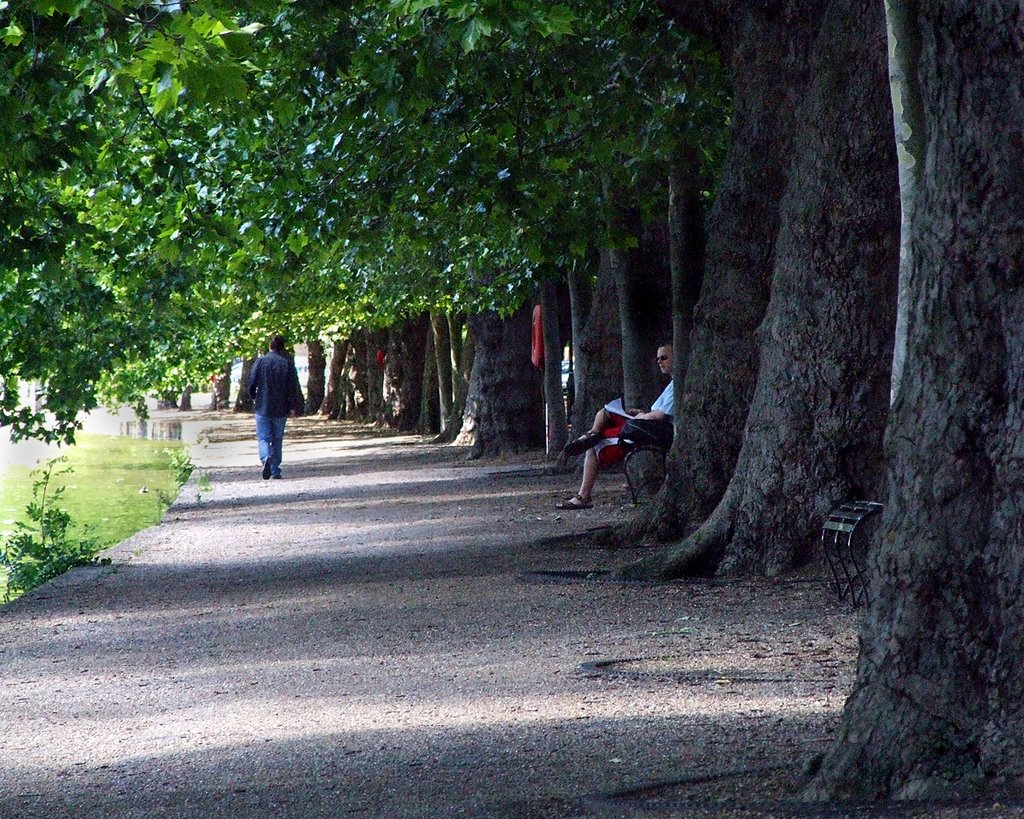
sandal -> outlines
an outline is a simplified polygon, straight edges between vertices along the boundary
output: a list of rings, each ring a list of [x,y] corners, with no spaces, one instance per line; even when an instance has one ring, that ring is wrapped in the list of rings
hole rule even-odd
[[[565,501],[556,504],[556,509],[567,510],[583,510],[593,508],[593,501],[585,500],[578,494]]]
[[[603,438],[599,432],[589,432],[566,444],[563,451],[567,456],[576,456],[592,448]]]

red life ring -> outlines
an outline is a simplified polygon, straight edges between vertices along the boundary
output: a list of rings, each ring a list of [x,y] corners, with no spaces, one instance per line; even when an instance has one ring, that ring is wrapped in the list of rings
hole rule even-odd
[[[532,321],[532,334],[531,361],[534,367],[538,369],[543,368],[544,362],[543,323],[541,304],[534,307]]]

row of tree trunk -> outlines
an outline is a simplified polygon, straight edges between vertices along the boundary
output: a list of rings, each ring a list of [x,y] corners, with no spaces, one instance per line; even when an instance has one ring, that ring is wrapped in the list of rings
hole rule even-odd
[[[677,432],[667,480],[653,511],[620,532],[622,539],[653,538],[671,545],[627,572],[643,576],[694,573],[779,572],[811,559],[824,513],[841,500],[871,498],[886,502],[880,538],[871,551],[871,594],[856,682],[837,739],[805,795],[811,798],[943,798],[1006,790],[1017,796],[1024,781],[1024,609],[1019,605],[1024,563],[1021,420],[1024,217],[1021,159],[1024,146],[1024,16],[1017,1],[878,0],[662,0],[681,25],[712,38],[729,64],[735,98],[731,147],[707,227],[706,264],[676,410]]]
[[[462,426],[474,349],[472,335],[467,336],[465,322],[461,317],[424,313],[389,329],[360,330],[330,345],[330,353],[321,339],[307,339],[308,365],[304,410],[305,415],[319,415],[333,420],[348,419],[378,424],[406,432],[416,431],[439,436],[439,440],[454,440]],[[252,412],[253,405],[244,388],[254,357],[243,361],[239,389],[235,402],[229,408],[230,367],[215,380],[212,409],[232,409],[236,412]]]
[[[632,576],[782,572],[814,559],[821,523],[831,508],[853,498],[885,501],[881,541],[872,551],[872,591],[856,685],[837,741],[806,794],[811,798],[929,797],[1024,785],[1024,612],[1019,601],[1024,576],[1022,419],[1024,215],[1021,157],[1024,153],[1024,16],[1016,0],[938,0],[930,4],[902,0],[661,0],[680,25],[715,42],[729,68],[734,98],[731,141],[712,206],[702,213],[695,151],[683,144],[667,163],[664,216],[642,223],[636,193],[604,186],[617,231],[637,240],[593,254],[538,288],[543,314],[544,371],[531,365],[531,304],[505,316],[421,316],[388,331],[363,331],[333,346],[329,375],[311,381],[308,410],[430,432],[471,444],[474,457],[562,444],[568,427],[579,433],[608,399],[622,394],[629,405],[649,405],[659,390],[653,349],[671,337],[675,348],[676,435],[663,488],[645,513],[615,532],[621,543],[657,540],[666,546],[623,572]],[[566,342],[573,350],[575,399],[568,417],[561,413],[560,364]],[[896,101],[897,157],[891,90]]]

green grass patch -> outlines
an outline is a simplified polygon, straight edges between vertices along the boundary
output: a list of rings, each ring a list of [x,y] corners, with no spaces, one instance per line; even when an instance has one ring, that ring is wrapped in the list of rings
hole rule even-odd
[[[113,545],[160,520],[166,508],[165,499],[173,499],[179,489],[168,451],[182,451],[182,443],[84,434],[78,434],[74,447],[63,447],[49,456],[66,455],[72,472],[55,478],[55,485],[66,487],[60,504],[72,518],[71,532],[94,539],[103,547]],[[32,499],[32,467],[16,464],[0,464],[0,540],[13,530],[13,520],[26,521],[25,507]]]

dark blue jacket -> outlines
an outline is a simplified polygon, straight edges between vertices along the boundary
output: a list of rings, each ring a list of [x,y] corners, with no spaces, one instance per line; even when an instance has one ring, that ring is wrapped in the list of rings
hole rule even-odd
[[[247,384],[248,395],[255,401],[255,413],[267,417],[287,417],[290,411],[301,413],[303,406],[303,398],[300,387],[296,368],[292,360],[278,352],[272,350],[256,360],[251,369]]]

